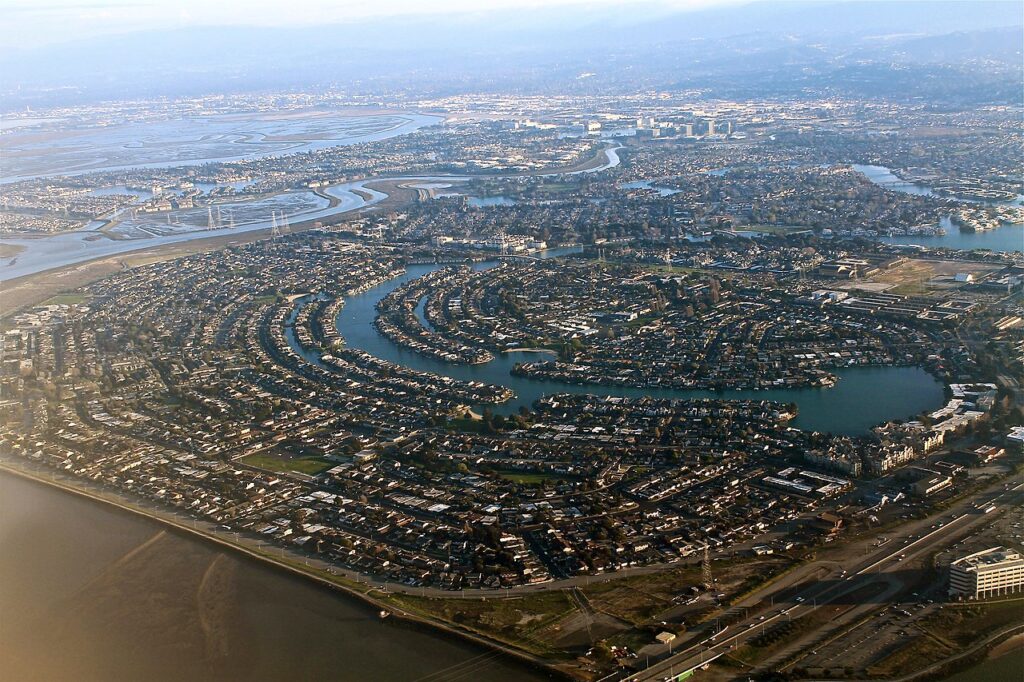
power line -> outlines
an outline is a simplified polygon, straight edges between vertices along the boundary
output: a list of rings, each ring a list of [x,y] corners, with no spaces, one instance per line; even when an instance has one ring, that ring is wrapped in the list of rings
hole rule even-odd
[[[709,589],[713,586],[713,578],[711,568],[710,554],[709,545],[705,545],[702,562],[702,581],[705,587]]]

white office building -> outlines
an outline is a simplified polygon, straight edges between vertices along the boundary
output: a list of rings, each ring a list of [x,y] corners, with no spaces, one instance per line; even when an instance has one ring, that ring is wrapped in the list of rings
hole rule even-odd
[[[1001,547],[994,547],[953,561],[950,566],[950,579],[949,594],[972,598],[983,598],[1001,595],[1020,590],[1024,583],[1024,560],[1018,552]]]

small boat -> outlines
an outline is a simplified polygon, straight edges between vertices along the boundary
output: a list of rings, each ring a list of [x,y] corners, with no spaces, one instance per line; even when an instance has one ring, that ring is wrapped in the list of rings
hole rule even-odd
[[[380,619],[383,620],[389,617],[392,614],[388,611],[386,610],[380,610],[379,615]]]

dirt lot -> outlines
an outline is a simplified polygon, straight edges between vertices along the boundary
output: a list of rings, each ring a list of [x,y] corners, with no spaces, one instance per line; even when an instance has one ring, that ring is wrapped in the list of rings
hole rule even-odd
[[[973,274],[977,279],[1001,268],[999,264],[967,263],[960,261],[947,261],[911,259],[904,263],[866,279],[844,283],[836,287],[848,289],[853,288],[907,295],[923,294],[933,290],[956,288],[962,285],[952,281],[956,274],[965,272]]]

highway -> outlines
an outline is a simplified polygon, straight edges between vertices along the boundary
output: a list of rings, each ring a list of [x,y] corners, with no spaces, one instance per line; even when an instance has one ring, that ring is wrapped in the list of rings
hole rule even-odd
[[[894,574],[898,567],[932,552],[967,534],[971,530],[989,523],[1012,507],[1024,505],[1024,482],[1015,479],[1008,489],[1004,480],[954,504],[952,508],[932,515],[925,519],[905,524],[897,531],[902,537],[886,544],[878,552],[855,553],[849,560],[826,562],[832,568],[829,577],[795,594],[782,597],[792,586],[792,581],[770,586],[757,595],[757,601],[763,605],[767,598],[782,605],[768,613],[753,606],[754,613],[719,633],[688,644],[674,654],[644,670],[615,678],[627,682],[642,682],[650,680],[664,680],[701,666],[745,642],[781,620],[801,618],[824,606],[877,583],[880,592],[868,602],[856,606],[843,614],[842,621],[846,622],[878,607],[904,590],[903,580]],[[930,531],[919,537],[913,536],[922,525]],[[990,514],[982,510],[991,503],[998,508]]]
[[[873,553],[870,539],[854,541],[842,549],[850,558],[820,560],[802,567],[740,601],[736,607],[749,612],[748,616],[719,633],[689,643],[669,657],[641,671],[616,673],[603,679],[633,682],[665,679],[703,665],[739,646],[783,619],[801,618],[850,594],[878,583],[878,592],[871,595],[871,600],[848,610],[832,624],[838,626],[872,610],[906,589],[894,570],[915,559],[937,550],[980,526],[986,525],[1012,508],[1024,505],[1024,483],[1018,477],[1009,488],[1004,479],[942,511],[920,520],[910,521],[888,534],[895,538]],[[222,532],[213,524],[195,519],[182,519],[178,514],[151,510],[147,511],[111,500],[108,492],[90,491],[93,486],[48,469],[41,477],[37,472],[31,476],[94,498],[155,519],[295,572],[300,572],[335,588],[339,586],[310,572],[318,568],[334,574],[349,575],[349,571],[334,568],[317,560],[287,552],[289,557],[299,559],[308,567],[305,571],[284,561],[285,551],[280,549],[281,562],[252,540],[233,532]],[[435,589],[393,586],[398,591],[414,594],[431,594]],[[795,592],[793,588],[810,579],[817,580],[814,584]],[[375,584],[359,575],[350,575],[354,579],[369,586]],[[14,467],[5,467],[16,473],[24,472],[26,462]],[[987,514],[982,510],[990,504],[997,505],[996,511]],[[367,596],[356,590],[341,588],[362,598]],[[552,583],[530,587],[552,589]],[[402,613],[405,618],[423,620],[414,615]],[[576,587],[577,578],[565,583]],[[385,594],[391,586],[380,585]],[[534,590],[519,588],[515,593]],[[487,596],[494,598],[494,591],[488,591]],[[445,592],[441,596],[451,597],[453,593]],[[827,569],[824,579],[817,577]]]

